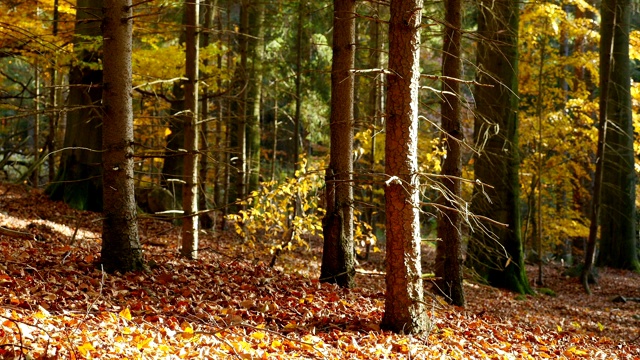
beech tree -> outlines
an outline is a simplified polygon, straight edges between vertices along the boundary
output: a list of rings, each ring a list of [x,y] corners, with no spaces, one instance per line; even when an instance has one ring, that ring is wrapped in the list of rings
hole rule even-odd
[[[462,281],[461,220],[462,216],[458,205],[462,200],[461,178],[462,174],[461,159],[461,143],[463,139],[461,116],[460,84],[459,80],[462,73],[461,46],[461,28],[462,24],[461,5],[460,0],[445,0],[445,30],[443,40],[442,71],[443,79],[442,83],[443,99],[441,105],[442,135],[446,148],[446,156],[443,162],[442,170],[444,190],[441,197],[443,206],[438,217],[438,238],[442,240],[437,244],[435,276],[440,279],[436,282],[437,290],[451,303],[463,307],[465,303]]]
[[[475,183],[471,208],[473,214],[480,217],[473,230],[468,249],[468,264],[492,286],[505,288],[521,293],[531,293],[524,266],[519,198],[518,115],[517,77],[518,61],[518,33],[519,13],[518,2],[514,0],[485,1],[480,1],[478,15],[478,36],[476,65],[478,70],[477,81],[480,85],[475,88],[474,95],[476,103],[474,129],[474,138],[480,152],[474,156]],[[488,223],[481,219],[493,219]]]
[[[323,222],[324,244],[320,279],[324,281],[335,283],[344,287],[354,286],[355,266],[353,239],[353,162],[354,76],[350,71],[354,68],[355,56],[355,0],[334,0],[333,54],[331,80],[332,87],[331,98],[331,113],[330,124],[331,138],[330,161],[326,176],[326,212]]]
[[[97,64],[101,56],[100,46],[93,46],[99,41],[101,19],[97,17],[103,7],[103,0],[77,0],[75,34],[73,41],[78,60],[73,63],[69,75],[69,92],[67,100],[66,129],[63,147],[68,149],[63,152],[58,170],[54,180],[45,190],[51,199],[63,201],[76,209],[98,211],[102,211],[102,169],[100,165],[102,157],[101,151],[102,133],[102,115],[100,111],[100,103],[102,99],[102,71]]]
[[[423,0],[397,0],[390,3],[389,42],[389,70],[387,96],[387,107],[385,157],[385,173],[388,178],[385,189],[386,231],[386,292],[385,311],[382,321],[381,327],[395,332],[416,333],[425,330],[427,323],[423,298],[423,287],[420,257],[419,192],[419,180],[417,172],[418,116],[418,99],[420,72],[419,62],[420,46],[420,30],[423,4]]]
[[[103,43],[104,53],[103,66],[104,76],[102,105],[104,111],[103,126],[103,181],[104,211],[102,253],[101,257],[105,272],[139,270],[143,263],[141,246],[138,235],[136,206],[134,192],[133,134],[132,87],[132,70],[131,65],[132,43],[132,0],[105,0],[103,26]]]
[[[601,92],[600,107],[606,122],[605,148],[603,162],[602,193],[600,211],[601,237],[598,265],[629,269],[639,269],[636,244],[637,240],[636,225],[636,180],[634,154],[634,130],[632,116],[630,81],[629,39],[631,4],[629,0],[606,0],[601,3],[601,36],[600,59],[600,83]]]

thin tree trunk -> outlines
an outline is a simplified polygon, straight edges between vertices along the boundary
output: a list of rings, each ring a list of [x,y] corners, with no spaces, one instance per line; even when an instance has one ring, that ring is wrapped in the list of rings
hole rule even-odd
[[[198,140],[199,136],[198,125],[198,72],[199,50],[199,0],[190,0],[184,3],[187,21],[186,36],[186,74],[187,80],[185,84],[185,106],[184,137],[186,153],[184,157],[184,171],[183,204],[184,216],[182,230],[182,241],[181,254],[189,259],[198,259],[198,238],[199,222],[196,214],[198,210]]]
[[[40,143],[40,75],[39,62],[36,58],[35,71],[34,76],[35,80],[34,84],[35,88],[35,95],[34,99],[35,107],[34,126],[33,147],[33,157],[34,155],[33,163],[36,166],[32,175],[32,184],[36,189],[39,185],[40,166],[38,164],[40,156],[39,141]]]
[[[326,214],[323,221],[324,244],[320,280],[337,284],[343,287],[354,287],[355,265],[353,235],[353,163],[354,77],[349,71],[354,68],[355,56],[355,0],[334,0],[333,56],[331,78],[332,91],[331,98],[331,117],[330,121],[331,139],[330,161],[325,178],[326,184]]]
[[[443,207],[438,217],[438,236],[441,240],[437,245],[436,266],[436,277],[441,279],[436,282],[439,292],[452,304],[459,306],[465,306],[464,290],[462,284],[462,237],[461,228],[463,207],[461,205],[462,197],[461,178],[462,174],[461,159],[461,144],[463,140],[461,113],[461,97],[459,80],[462,74],[461,43],[462,9],[460,0],[445,0],[445,29],[443,43],[443,58],[442,73],[444,78],[442,86],[443,98],[441,106],[443,138],[447,151],[441,173],[443,177],[443,193],[441,197]]]
[[[302,94],[302,42],[303,32],[304,10],[304,0],[299,0],[297,31],[297,39],[296,76],[295,80],[296,90],[296,96],[295,111],[293,139],[294,143],[293,159],[294,167],[294,172],[298,170],[300,153],[300,137]]]

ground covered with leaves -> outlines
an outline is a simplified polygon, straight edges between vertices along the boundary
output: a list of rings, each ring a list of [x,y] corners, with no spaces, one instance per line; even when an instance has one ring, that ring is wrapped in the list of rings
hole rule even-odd
[[[140,234],[149,271],[119,275],[104,274],[99,267],[101,215],[72,210],[62,203],[51,202],[39,191],[16,185],[0,184],[0,226],[34,235],[0,234],[0,358],[49,359],[57,358],[202,359],[282,359],[313,358],[323,359],[378,358],[445,359],[465,358],[533,359],[546,358],[632,359],[640,357],[638,322],[640,305],[634,301],[612,302],[617,295],[630,299],[640,297],[640,276],[635,273],[603,269],[592,296],[585,296],[577,280],[566,276],[561,266],[547,265],[544,271],[545,287],[552,289],[556,295],[523,296],[471,283],[465,284],[468,305],[465,309],[448,306],[436,297],[426,296],[431,328],[421,335],[407,336],[381,331],[379,325],[384,309],[384,279],[380,253],[360,264],[357,279],[359,289],[345,290],[318,282],[320,247],[316,240],[310,248],[281,254],[274,269],[267,266],[272,258],[268,251],[270,245],[243,243],[231,233],[202,233],[199,261],[186,261],[176,256],[180,230],[171,223],[142,218],[140,222]]]

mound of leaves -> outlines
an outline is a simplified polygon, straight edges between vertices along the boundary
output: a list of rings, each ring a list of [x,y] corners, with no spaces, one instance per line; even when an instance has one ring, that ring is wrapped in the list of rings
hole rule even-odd
[[[214,359],[295,359],[400,358],[424,359],[437,358],[632,358],[640,355],[636,344],[607,337],[587,327],[559,326],[556,319],[546,320],[536,308],[526,311],[527,304],[537,306],[533,297],[520,302],[514,294],[468,284],[470,305],[467,310],[445,306],[439,298],[428,297],[428,316],[431,320],[431,329],[418,336],[407,336],[381,331],[378,325],[384,310],[384,295],[378,286],[348,290],[317,282],[315,272],[304,277],[305,268],[293,274],[270,268],[264,263],[271,256],[258,247],[240,243],[232,235],[203,233],[199,261],[186,261],[178,257],[179,230],[169,223],[147,220],[139,222],[149,270],[136,273],[106,275],[99,266],[100,236],[100,214],[78,212],[49,201],[40,192],[13,185],[0,185],[0,227],[32,234],[36,239],[0,234],[0,358],[47,359],[113,358]],[[495,310],[510,307],[518,308],[519,316]],[[309,253],[307,264],[320,256]]]

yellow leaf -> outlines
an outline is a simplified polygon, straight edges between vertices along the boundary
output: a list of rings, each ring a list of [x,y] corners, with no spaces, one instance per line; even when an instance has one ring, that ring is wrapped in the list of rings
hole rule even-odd
[[[82,345],[77,347],[79,352],[81,353],[81,355],[86,357],[89,352],[95,350],[95,349],[92,345],[92,344],[87,342]]]
[[[151,337],[147,337],[149,338],[144,339],[136,344],[137,348],[140,350],[144,349],[144,348],[148,347],[149,343],[154,339]]]
[[[557,327],[557,331],[560,332],[564,331],[563,330],[561,326],[559,324]]]
[[[125,308],[119,313],[120,317],[128,321],[129,321],[132,319],[131,314],[129,308]]]
[[[39,306],[39,311],[37,311],[34,315],[34,317],[38,319],[42,319],[46,318],[50,316],[50,313],[45,309],[41,306]]]
[[[256,331],[251,334],[252,337],[257,340],[261,340],[265,338],[266,334],[265,332],[260,331]]]

